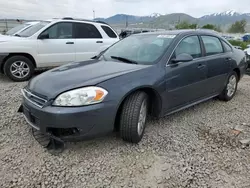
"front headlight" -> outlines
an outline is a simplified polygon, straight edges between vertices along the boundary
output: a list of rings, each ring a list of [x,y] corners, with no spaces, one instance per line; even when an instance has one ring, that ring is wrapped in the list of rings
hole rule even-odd
[[[99,103],[102,102],[108,93],[105,89],[99,87],[91,86],[92,87],[87,87],[76,89],[69,91],[63,93],[59,95],[53,103],[54,106],[81,106]]]

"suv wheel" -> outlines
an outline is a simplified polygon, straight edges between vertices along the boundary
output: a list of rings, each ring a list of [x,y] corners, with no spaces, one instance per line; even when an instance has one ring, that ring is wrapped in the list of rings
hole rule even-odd
[[[145,128],[148,111],[148,97],[146,93],[142,92],[136,92],[127,98],[123,106],[122,113],[121,111],[120,126],[120,130],[121,136],[125,142],[126,141],[133,143],[139,143],[141,140],[143,136]]]
[[[238,82],[238,77],[236,72],[234,71],[229,75],[227,83],[224,89],[220,95],[219,94],[219,99],[225,101],[230,101],[234,96],[237,90]]]
[[[11,80],[19,82],[29,80],[32,76],[34,72],[34,66],[30,59],[26,58],[28,57],[20,56],[15,56],[8,58],[4,65],[4,72]]]

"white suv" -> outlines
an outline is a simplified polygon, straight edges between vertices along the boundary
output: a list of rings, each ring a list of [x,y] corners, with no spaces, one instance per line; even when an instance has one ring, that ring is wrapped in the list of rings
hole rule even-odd
[[[35,25],[20,33],[19,34],[20,37],[8,37],[0,38],[0,71],[5,74],[14,81],[25,81],[31,78],[35,69],[56,67],[71,62],[88,60],[95,56],[119,40],[117,33],[107,24],[103,22],[68,18],[61,19],[57,19],[42,21]]]

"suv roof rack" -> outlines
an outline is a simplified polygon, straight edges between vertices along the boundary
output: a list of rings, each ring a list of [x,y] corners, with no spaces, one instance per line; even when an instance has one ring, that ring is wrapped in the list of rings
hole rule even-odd
[[[83,21],[95,23],[100,23],[104,24],[109,25],[109,24],[103,21],[95,20],[81,19],[79,18],[65,17],[61,19],[66,20],[70,20]]]
[[[65,20],[73,20],[73,18],[69,17],[65,17],[61,19]]]

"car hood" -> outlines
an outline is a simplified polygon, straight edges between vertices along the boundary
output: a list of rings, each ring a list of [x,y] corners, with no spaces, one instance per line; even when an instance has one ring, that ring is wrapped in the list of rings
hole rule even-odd
[[[0,35],[0,42],[5,42],[14,41],[27,40],[27,38],[14,36],[6,35]]]
[[[37,76],[30,81],[28,85],[28,89],[32,92],[44,96],[49,99],[53,99],[54,98],[61,93],[72,89],[87,86],[91,86],[96,85],[102,82],[124,74],[142,69],[148,67],[147,65],[143,65],[129,64],[121,62],[111,61],[105,61],[91,60],[88,61],[72,63],[52,69]]]

